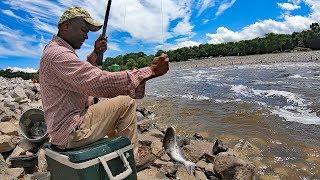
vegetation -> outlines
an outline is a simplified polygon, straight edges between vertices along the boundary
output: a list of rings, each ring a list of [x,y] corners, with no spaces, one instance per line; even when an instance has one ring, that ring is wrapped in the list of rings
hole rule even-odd
[[[154,57],[164,53],[168,54],[170,61],[186,61],[190,59],[197,59],[212,56],[212,57],[227,56],[241,56],[259,54],[286,52],[296,49],[305,49],[320,50],[320,27],[318,23],[312,23],[310,26],[310,30],[299,32],[295,32],[292,34],[282,34],[268,33],[262,38],[257,38],[250,40],[244,40],[237,42],[233,42],[218,44],[200,44],[199,46],[185,47],[174,50],[164,51],[160,50],[154,55],[147,55],[142,52],[134,53],[130,53],[112,58],[108,56],[105,60],[102,67],[105,70],[110,70],[110,65],[116,64],[120,66],[122,70],[146,67],[150,64]],[[0,76],[8,78],[19,77],[23,79],[38,79],[38,74],[34,73],[17,72],[13,72],[9,69],[5,70],[0,70]]]
[[[32,79],[38,80],[39,78],[37,73],[28,73],[20,71],[16,72],[14,72],[10,69],[5,69],[7,70],[0,70],[0,76],[2,77],[9,78],[13,78],[20,77],[25,80]]]
[[[312,23],[310,26],[310,30],[303,31],[299,33],[295,32],[292,34],[280,34],[270,33],[266,34],[264,38],[257,38],[250,40],[245,40],[237,42],[233,42],[218,44],[200,44],[199,46],[185,47],[174,50],[167,51],[159,50],[154,56],[152,55],[147,56],[143,52],[135,53],[131,53],[124,55],[120,55],[114,58],[107,57],[103,64],[103,69],[107,70],[109,66],[113,64],[117,64],[121,66],[121,69],[128,69],[139,68],[143,67],[148,66],[154,57],[158,56],[162,53],[166,53],[169,57],[171,62],[173,61],[177,62],[182,61],[186,61],[190,59],[194,59],[203,58],[211,56],[213,57],[226,56],[241,56],[258,54],[262,54],[282,52],[287,52],[296,49],[304,49],[306,48],[314,50],[320,50],[320,28],[318,23]]]

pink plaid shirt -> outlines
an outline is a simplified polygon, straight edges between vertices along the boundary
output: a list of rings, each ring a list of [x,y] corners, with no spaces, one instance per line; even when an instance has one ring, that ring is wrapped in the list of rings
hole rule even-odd
[[[111,98],[120,95],[128,95],[135,99],[143,98],[145,91],[145,84],[140,82],[151,76],[152,72],[151,67],[142,68],[138,70],[115,72],[111,72],[103,71],[93,65],[97,57],[93,52],[87,58],[87,62],[80,61],[73,48],[66,42],[58,36],[54,36],[52,40],[48,43],[44,49],[40,64],[39,73],[42,100],[47,129],[50,138],[50,142],[61,148],[65,148],[67,144],[69,134],[75,130],[83,121],[83,115],[91,104],[88,96]]]

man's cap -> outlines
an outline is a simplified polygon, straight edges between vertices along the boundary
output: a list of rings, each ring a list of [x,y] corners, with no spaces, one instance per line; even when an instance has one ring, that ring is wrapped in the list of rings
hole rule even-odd
[[[78,7],[70,7],[63,13],[59,20],[58,25],[59,25],[68,20],[73,19],[79,17],[83,18],[89,25],[90,32],[91,31],[98,31],[102,26],[103,25],[99,23],[93,19],[91,17],[88,11],[87,12],[84,8]]]

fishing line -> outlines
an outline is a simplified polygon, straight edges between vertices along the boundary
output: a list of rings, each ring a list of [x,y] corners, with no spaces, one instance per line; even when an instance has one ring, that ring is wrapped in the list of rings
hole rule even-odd
[[[164,44],[164,26],[163,28],[164,24],[163,21],[164,23],[163,18],[163,0],[161,0],[161,17],[162,15],[161,19],[162,23],[162,28],[161,26],[162,30],[162,44]]]

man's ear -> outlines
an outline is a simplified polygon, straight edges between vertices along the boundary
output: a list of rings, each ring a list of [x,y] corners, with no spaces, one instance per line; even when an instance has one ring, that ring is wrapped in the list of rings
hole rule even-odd
[[[59,30],[64,31],[64,32],[68,31],[68,30],[70,27],[71,26],[70,21],[66,21],[64,22],[58,26]]]

